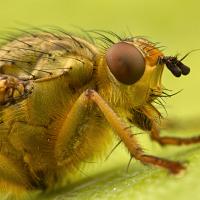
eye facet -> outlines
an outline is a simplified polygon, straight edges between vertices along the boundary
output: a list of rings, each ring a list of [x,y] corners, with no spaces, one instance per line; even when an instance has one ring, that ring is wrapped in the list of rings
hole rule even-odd
[[[142,76],[145,70],[145,61],[143,56],[139,51],[137,48],[130,44],[123,42],[119,42],[110,47],[106,53],[106,61],[109,68],[111,72],[118,81],[125,84],[130,85],[138,81]]]

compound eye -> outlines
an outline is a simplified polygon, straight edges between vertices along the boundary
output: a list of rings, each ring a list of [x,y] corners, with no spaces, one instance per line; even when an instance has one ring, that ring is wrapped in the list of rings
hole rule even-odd
[[[123,42],[119,42],[110,47],[106,53],[106,61],[109,68],[111,72],[118,81],[125,84],[130,85],[138,81],[142,76],[145,70],[145,61],[143,55],[139,51],[137,48],[130,44]]]

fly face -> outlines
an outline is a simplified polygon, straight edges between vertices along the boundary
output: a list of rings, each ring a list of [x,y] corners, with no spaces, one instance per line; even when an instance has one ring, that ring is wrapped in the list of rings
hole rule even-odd
[[[144,39],[134,38],[134,39],[121,42],[115,44],[109,48],[106,54],[106,59],[108,67],[110,71],[117,81],[121,83],[122,87],[121,90],[126,90],[128,94],[134,104],[133,106],[138,106],[144,104],[149,99],[150,91],[155,90],[160,94],[162,92],[161,79],[162,74],[164,66],[163,63],[159,63],[158,60],[163,57],[163,53],[156,47],[154,43],[149,42],[149,41]]]
[[[165,56],[160,49],[156,47],[156,43],[153,43],[143,38],[134,38],[122,41],[113,45],[107,50],[106,55],[106,61],[109,69],[112,74],[115,78],[120,84],[121,90],[125,90],[128,94],[129,98],[131,98],[134,103],[132,106],[136,107],[144,104],[152,99],[152,94],[158,96],[162,94],[162,85],[161,81],[163,70],[165,65],[171,72],[175,77],[179,77],[182,75],[186,75],[190,73],[190,68],[185,65],[181,62],[185,57],[185,55],[182,59],[178,60],[177,57],[169,56]]]

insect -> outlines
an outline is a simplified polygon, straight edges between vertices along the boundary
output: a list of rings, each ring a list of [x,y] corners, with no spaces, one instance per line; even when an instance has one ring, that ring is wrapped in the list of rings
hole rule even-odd
[[[112,32],[94,31],[102,40],[105,47],[101,48],[95,41],[76,36],[59,28],[57,32],[43,31],[28,32],[24,31],[22,35],[12,39],[0,47],[0,169],[0,185],[13,192],[13,188],[20,190],[47,189],[63,183],[66,178],[77,171],[80,165],[89,159],[100,156],[108,147],[115,134],[128,150],[131,156],[143,163],[164,168],[175,174],[186,168],[182,163],[146,154],[130,127],[136,126],[149,133],[150,138],[162,145],[186,145],[200,142],[200,136],[190,138],[164,137],[160,136],[160,122],[161,115],[153,103],[160,97],[167,96],[165,89],[161,83],[163,68],[167,67],[175,77],[189,74],[190,68],[183,64],[182,60],[172,56],[165,56],[161,50],[153,43],[142,37],[136,37],[122,38]],[[109,38],[109,34],[116,38],[116,42]]]

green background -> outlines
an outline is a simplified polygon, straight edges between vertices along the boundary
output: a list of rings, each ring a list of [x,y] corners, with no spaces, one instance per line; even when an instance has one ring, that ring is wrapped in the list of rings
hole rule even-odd
[[[191,50],[200,48],[200,4],[198,0],[169,0],[165,1],[157,0],[63,0],[8,0],[6,1],[0,0],[0,29],[1,33],[10,29],[22,27],[20,24],[27,24],[40,27],[50,25],[54,25],[71,30],[75,25],[87,29],[98,29],[111,30],[119,34],[128,34],[129,30],[134,35],[143,35],[156,42],[161,42],[166,48],[164,52],[168,55],[184,54]],[[114,152],[108,161],[99,162],[92,164],[87,168],[83,169],[85,176],[82,172],[82,179],[70,186],[51,193],[42,195],[36,199],[56,200],[77,199],[134,199],[138,200],[175,199],[200,199],[200,148],[196,145],[187,148],[167,147],[163,149],[156,144],[149,141],[145,135],[139,138],[147,151],[159,155],[188,162],[188,168],[186,172],[178,177],[171,176],[166,171],[141,165],[139,162],[134,161],[131,165],[128,174],[125,170],[129,159],[127,152],[121,147]],[[172,133],[190,135],[198,134],[199,130],[200,112],[199,106],[200,98],[200,83],[199,79],[200,69],[200,52],[197,51],[186,58],[184,62],[191,67],[191,73],[188,77],[174,78],[168,70],[164,71],[163,82],[166,87],[175,91],[183,89],[181,93],[172,98],[167,101],[168,117],[178,120],[175,122],[182,127],[180,131],[171,130],[164,133]]]

